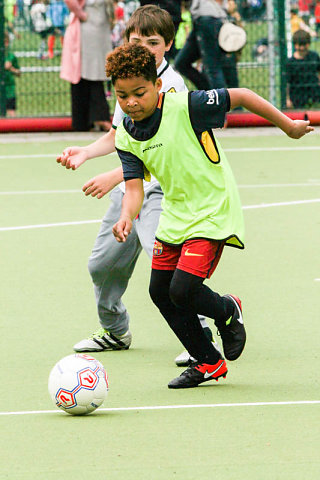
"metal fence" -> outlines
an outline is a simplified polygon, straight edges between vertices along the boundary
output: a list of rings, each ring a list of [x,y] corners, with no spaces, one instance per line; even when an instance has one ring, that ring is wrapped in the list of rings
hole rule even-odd
[[[66,116],[70,115],[71,108],[70,93],[70,85],[59,77],[61,54],[61,40],[63,36],[63,30],[56,29],[53,34],[43,35],[35,31],[30,14],[32,7],[31,0],[0,0],[0,116],[6,117],[5,70],[4,66],[6,53],[5,42],[8,32],[9,38],[9,50],[15,55],[21,72],[20,76],[15,78],[16,92],[16,117],[43,117]],[[237,68],[240,86],[251,88],[280,108],[286,109],[286,63],[288,55],[292,54],[291,30],[290,25],[290,5],[289,0],[271,0],[255,2],[261,6],[255,10],[252,6],[254,2],[238,0],[239,11],[242,15],[247,36],[247,43],[237,60]],[[313,37],[311,46],[313,50],[320,50],[317,37]],[[114,104],[113,95],[110,100],[111,112]],[[65,26],[68,20],[68,14],[65,19]]]

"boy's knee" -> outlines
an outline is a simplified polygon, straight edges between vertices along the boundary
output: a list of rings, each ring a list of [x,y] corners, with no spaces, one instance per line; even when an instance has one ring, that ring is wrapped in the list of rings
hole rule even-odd
[[[106,265],[97,258],[92,256],[89,258],[88,265],[88,269],[91,276],[92,280],[95,284],[98,284],[102,282],[105,278],[108,269],[107,269]]]
[[[162,290],[156,286],[153,282],[150,282],[149,289],[149,293],[152,301],[159,309],[161,306],[167,298],[168,297],[164,295]]]
[[[163,271],[159,270],[153,270],[151,276],[149,288],[149,293],[152,300],[155,305],[160,309],[169,303],[170,303],[169,294],[169,288],[170,282],[173,272],[164,270]]]
[[[170,298],[174,305],[180,308],[190,308],[193,304],[194,299],[197,295],[202,287],[203,279],[184,271],[180,270],[176,270],[171,283],[169,292]]]
[[[180,282],[173,280],[170,286],[169,295],[172,302],[175,306],[181,308],[185,308],[188,299],[188,295],[185,289],[185,286]]]

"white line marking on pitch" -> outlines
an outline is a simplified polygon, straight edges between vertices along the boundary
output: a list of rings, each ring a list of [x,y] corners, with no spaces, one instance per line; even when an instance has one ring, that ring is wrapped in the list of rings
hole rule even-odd
[[[238,185],[238,188],[243,189],[267,188],[273,188],[294,187],[306,187],[319,186],[320,182],[308,182],[310,183],[305,182],[307,183],[302,183],[282,184],[251,184],[253,185],[248,184]]]
[[[293,146],[291,147],[254,147],[232,148],[224,148],[223,150],[226,152],[252,152],[275,151],[294,151],[311,150],[309,151],[315,150],[319,150],[320,146],[304,146],[306,147],[301,146],[295,147],[297,146]]]
[[[243,210],[256,209],[263,208],[276,207],[283,206],[296,205],[305,204],[316,203],[320,202],[320,197],[319,199],[301,200],[297,201],[283,202],[269,203],[254,205],[242,206]]]
[[[95,220],[78,221],[70,222],[65,222],[57,223],[45,224],[27,225],[23,226],[7,227],[2,227],[1,226],[0,231],[12,231],[17,230],[32,229],[43,228],[56,227],[65,226],[80,225],[97,223],[102,221],[101,219],[97,219]]]
[[[17,155],[13,154],[14,155],[0,155],[0,159],[18,159],[23,158],[27,159],[34,158],[47,158],[51,157],[52,158],[56,158],[57,156],[58,155],[54,153],[52,154],[38,154],[20,155],[22,154]]]
[[[81,193],[83,192],[79,189],[75,190],[76,189],[72,189],[68,190],[40,190],[20,191],[14,191],[0,192],[0,195],[15,195],[42,194],[46,194],[75,193]]]
[[[232,148],[224,148],[224,152],[246,152],[281,151],[303,151],[310,150],[308,151],[316,150],[314,151],[320,150],[320,146],[290,146],[286,147],[254,147]],[[49,154],[28,154],[24,155],[20,154],[18,155],[12,154],[4,155],[0,155],[0,159],[5,159],[14,158],[18,159],[23,158],[27,159],[30,158],[55,158],[59,155],[56,153]]]
[[[242,407],[250,407],[273,406],[303,405],[315,405],[320,404],[320,400],[303,400],[301,401],[290,401],[268,402],[257,402],[235,403],[209,404],[183,405],[174,405],[152,406],[106,408],[100,408],[96,411],[100,412],[135,411],[158,410],[183,409],[206,408],[219,408]],[[64,413],[57,409],[58,410],[48,410],[24,411],[0,412],[0,416],[23,415],[32,415],[52,413]]]
[[[285,187],[288,188],[293,187],[291,188],[298,187],[309,187],[320,186],[320,181],[311,181],[303,183],[273,184],[248,184],[238,185],[238,189],[248,189],[271,188],[281,188]],[[84,193],[79,189],[68,189],[64,190],[33,190],[27,191],[29,190],[23,191],[0,191],[0,195],[24,195],[51,194],[55,194]]]
[[[46,224],[27,225],[23,226],[4,227],[0,227],[0,231],[9,231],[30,229],[45,228],[65,226],[80,225],[90,224],[102,222],[100,218],[95,220],[77,221]],[[243,210],[266,208],[283,206],[298,205],[303,204],[318,203],[320,202],[320,198],[318,199],[302,200],[298,201],[284,202],[280,202],[267,204],[263,204],[243,206]]]

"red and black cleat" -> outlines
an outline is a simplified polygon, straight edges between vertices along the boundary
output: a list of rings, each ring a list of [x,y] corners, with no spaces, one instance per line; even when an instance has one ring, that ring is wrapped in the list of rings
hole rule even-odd
[[[191,365],[178,377],[174,379],[168,384],[168,388],[176,389],[183,388],[192,388],[197,386],[202,383],[210,380],[214,380],[218,381],[219,377],[226,377],[228,371],[226,363],[224,359],[220,359],[217,363],[213,365],[204,363],[195,362]]]
[[[233,295],[224,295],[224,298],[228,299],[232,302],[233,306],[233,313],[231,317],[225,322],[215,322],[222,340],[224,355],[226,359],[232,361],[237,359],[241,354],[244,348],[246,341],[246,333],[243,322],[242,307],[240,299]]]

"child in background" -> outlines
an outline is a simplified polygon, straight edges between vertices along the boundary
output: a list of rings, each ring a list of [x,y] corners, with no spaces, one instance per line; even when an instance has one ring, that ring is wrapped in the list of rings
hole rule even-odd
[[[54,33],[48,36],[48,57],[53,59],[54,55],[54,48],[56,36],[60,37],[61,47],[63,44],[63,39],[67,22],[69,17],[69,11],[66,5],[63,0],[51,0],[46,13],[51,23],[54,28]]]
[[[127,23],[137,8],[139,8],[140,4],[140,1],[138,0],[126,0],[126,2],[117,2],[123,5],[124,11],[124,19]]]
[[[292,57],[287,62],[287,108],[301,108],[310,106],[314,103],[320,103],[320,58],[317,52],[310,50],[310,43],[311,41],[310,34],[304,30],[297,30],[292,38],[295,50]]]
[[[190,12],[186,7],[184,0],[181,4],[181,21],[178,28],[176,35],[175,42],[175,47],[177,51],[182,49],[186,41],[186,39],[192,28],[192,20]]]
[[[315,19],[316,33],[319,38],[320,30],[320,1],[318,0],[316,3],[314,13]]]
[[[298,0],[298,11],[300,16],[307,25],[309,25],[310,19],[312,15],[312,10],[314,6],[314,0]]]
[[[21,74],[17,57],[9,50],[9,36],[8,32],[5,32],[5,83],[6,105],[6,112],[9,117],[14,117],[16,114],[16,94],[15,77],[19,77]]]
[[[49,0],[35,0],[32,4],[30,12],[33,30],[39,35],[41,39],[38,54],[38,58],[43,59],[47,58],[46,53],[46,40],[49,35],[54,33],[54,28],[52,25],[52,23],[47,14],[48,10]]]
[[[304,30],[309,33],[311,37],[316,37],[316,32],[309,27],[305,22],[299,15],[299,11],[297,7],[293,7],[290,11],[290,16],[291,32],[292,36],[296,31],[300,30]]]
[[[15,0],[6,0],[4,3],[4,25],[5,31],[7,31],[9,35],[9,41],[11,42],[16,38],[20,38],[20,34],[16,31],[14,27],[15,15]]]
[[[124,9],[118,2],[114,2],[115,4],[115,22],[114,27],[113,27],[111,36],[112,40],[112,44],[113,48],[115,48],[123,43],[123,39],[126,27],[126,24],[124,18]]]
[[[119,243],[130,241],[133,220],[140,211],[144,199],[143,181],[152,174],[158,179],[164,194],[161,213],[153,251],[152,270],[149,290],[151,297],[170,327],[192,357],[198,359],[178,377],[169,382],[168,387],[174,389],[195,387],[204,382],[226,376],[228,370],[225,360],[208,339],[200,325],[198,314],[213,318],[220,333],[225,357],[229,360],[236,360],[241,354],[245,345],[246,335],[243,323],[241,303],[237,297],[229,294],[221,296],[202,283],[206,278],[210,278],[218,263],[225,245],[244,249],[244,230],[242,209],[235,181],[223,150],[213,135],[212,128],[223,128],[226,114],[230,109],[241,106],[265,118],[283,130],[289,137],[297,139],[313,130],[308,121],[290,119],[263,98],[246,88],[205,90],[170,94],[160,93],[162,80],[157,77],[155,58],[144,46],[129,44],[118,48],[107,56],[106,75],[111,78],[119,104],[127,116],[118,127],[116,134],[116,148],[122,163],[124,177],[126,185],[120,218],[113,227],[113,232]]]

